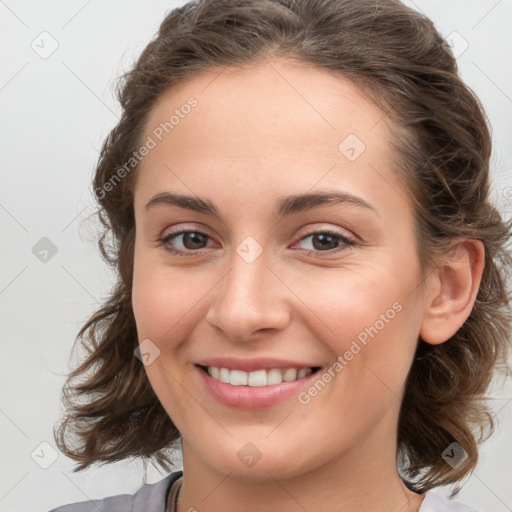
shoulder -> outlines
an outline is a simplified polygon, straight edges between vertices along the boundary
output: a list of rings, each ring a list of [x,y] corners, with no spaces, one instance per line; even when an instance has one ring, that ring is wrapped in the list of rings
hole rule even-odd
[[[161,480],[153,484],[145,484],[133,495],[125,494],[64,505],[51,510],[50,512],[96,512],[100,510],[103,512],[123,512],[127,510],[135,512],[159,512],[166,509],[166,503],[168,494],[173,482],[177,480],[182,474],[182,470],[171,473]]]
[[[436,492],[430,490],[425,493],[425,497],[418,512],[479,512],[473,508],[458,501],[451,500]]]

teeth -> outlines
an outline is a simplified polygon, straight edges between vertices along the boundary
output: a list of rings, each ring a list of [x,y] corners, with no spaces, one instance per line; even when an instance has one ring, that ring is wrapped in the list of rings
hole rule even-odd
[[[259,371],[249,372],[250,373],[240,371],[240,373],[245,373],[247,376],[247,385],[255,387],[259,386],[263,386],[267,385],[267,379],[266,370],[257,370]],[[236,371],[235,369],[231,372]]]
[[[230,379],[230,372],[228,369],[224,368],[220,368],[219,376],[219,380],[224,383],[229,383]]]
[[[296,380],[297,376],[297,370],[292,368],[288,368],[284,373],[283,378],[284,381],[291,381]]]
[[[231,370],[229,378],[229,383],[236,386],[243,385],[247,385],[248,377],[247,373],[242,371],[236,370]]]
[[[302,368],[298,370],[294,368],[289,368],[281,370],[275,368],[267,370],[263,369],[251,372],[247,372],[239,370],[230,370],[226,368],[212,367],[208,367],[207,370],[209,375],[216,380],[236,386],[247,386],[256,387],[274,385],[284,382],[288,382],[305,378],[312,373],[312,368]]]
[[[283,380],[281,372],[279,369],[272,369],[267,372],[267,385],[271,385],[280,384]]]
[[[301,368],[297,373],[297,379],[301,379],[310,374],[311,372],[311,370],[307,368]]]

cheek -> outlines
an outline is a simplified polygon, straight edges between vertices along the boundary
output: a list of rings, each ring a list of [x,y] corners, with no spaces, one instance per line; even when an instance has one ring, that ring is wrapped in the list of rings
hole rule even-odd
[[[139,341],[149,337],[162,348],[173,348],[178,341],[184,339],[194,326],[205,314],[205,296],[214,283],[210,284],[207,272],[187,272],[187,268],[172,268],[164,265],[156,259],[142,256],[135,259],[132,294],[132,305],[137,326]]]
[[[180,347],[183,341],[187,339],[195,324],[199,310],[201,292],[190,283],[185,272],[163,266],[152,258],[143,256],[135,258],[132,293],[132,303],[137,329],[139,344],[148,339],[157,346],[159,351],[150,364],[144,367],[153,389],[170,417],[179,419],[182,414],[182,404],[179,398],[180,385],[172,376],[176,374],[176,369],[180,364]]]
[[[168,331],[174,323],[173,319],[183,315],[186,301],[183,300],[184,292],[180,283],[176,283],[171,286],[160,264],[147,256],[144,251],[136,251],[135,256],[132,293],[132,305],[137,326],[139,341],[149,337],[159,345],[166,329]],[[180,295],[182,300],[179,300]]]
[[[353,275],[350,279],[346,277],[338,284],[332,282],[317,289],[317,297],[327,298],[312,304],[312,308],[329,327],[329,334],[323,339],[326,346],[341,359],[344,374],[349,374],[350,387],[368,387],[372,381],[378,385],[379,377],[392,389],[398,392],[408,372],[416,348],[421,320],[417,297],[411,293],[410,283],[414,281],[412,271],[410,280],[403,274],[391,272],[385,277],[369,272],[365,274]],[[375,375],[370,379],[372,371]]]

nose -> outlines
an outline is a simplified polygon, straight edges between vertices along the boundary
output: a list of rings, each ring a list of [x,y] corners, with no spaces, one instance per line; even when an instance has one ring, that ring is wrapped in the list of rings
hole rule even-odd
[[[234,252],[229,269],[218,285],[212,291],[214,295],[206,316],[206,321],[213,327],[222,331],[224,335],[231,340],[240,342],[253,341],[259,338],[263,332],[268,333],[273,330],[277,331],[286,327],[290,320],[290,305],[287,299],[290,292],[274,270],[269,267],[267,259],[262,255],[250,264]]]

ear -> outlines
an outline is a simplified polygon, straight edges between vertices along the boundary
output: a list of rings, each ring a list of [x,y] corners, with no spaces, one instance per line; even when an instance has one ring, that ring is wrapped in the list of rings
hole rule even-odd
[[[421,338],[426,342],[432,344],[440,344],[452,337],[464,323],[471,313],[479,288],[484,266],[485,250],[481,241],[466,239],[456,241],[447,253],[438,257],[435,269],[430,275],[427,281],[425,299],[425,308],[420,333]]]

